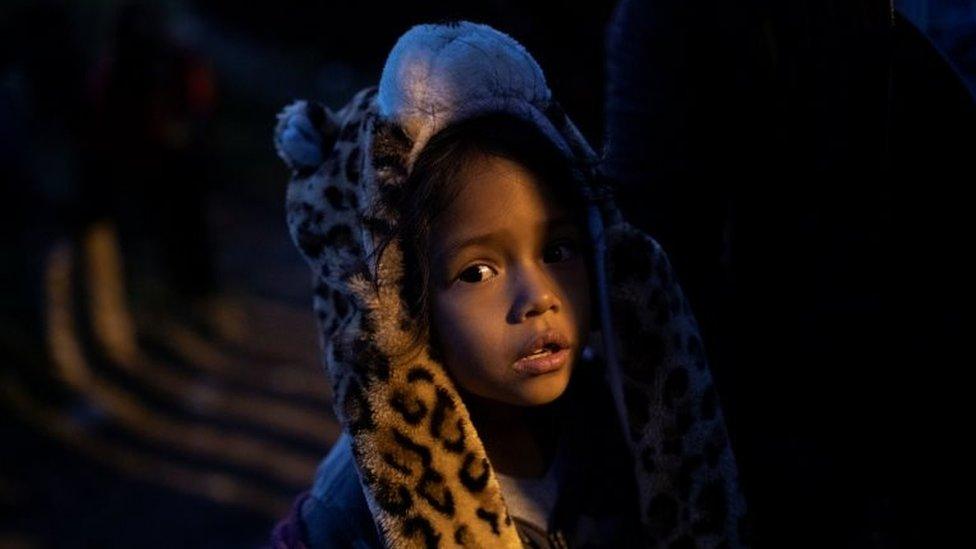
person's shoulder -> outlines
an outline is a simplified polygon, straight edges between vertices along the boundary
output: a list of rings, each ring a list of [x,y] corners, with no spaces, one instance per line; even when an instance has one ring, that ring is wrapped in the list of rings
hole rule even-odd
[[[365,505],[365,499],[356,469],[352,449],[352,439],[350,435],[343,431],[328,453],[319,465],[316,472],[314,484],[311,491],[311,496],[337,506],[356,506],[360,504]]]
[[[367,504],[355,465],[351,449],[351,437],[344,431],[328,454],[319,465],[313,487],[302,505],[301,512],[305,535],[310,549],[322,547],[355,547],[360,548],[381,547],[373,518]]]

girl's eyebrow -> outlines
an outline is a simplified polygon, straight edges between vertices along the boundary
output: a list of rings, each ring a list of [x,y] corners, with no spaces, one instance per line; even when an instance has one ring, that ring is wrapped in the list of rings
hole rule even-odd
[[[497,231],[460,239],[445,246],[440,253],[435,256],[440,259],[447,258],[452,256],[461,250],[467,247],[479,244],[484,244],[504,240],[505,235],[509,235],[509,231],[505,230]],[[541,221],[538,225],[539,229],[550,229],[567,224],[572,224],[574,220],[573,217],[567,214],[563,214]]]

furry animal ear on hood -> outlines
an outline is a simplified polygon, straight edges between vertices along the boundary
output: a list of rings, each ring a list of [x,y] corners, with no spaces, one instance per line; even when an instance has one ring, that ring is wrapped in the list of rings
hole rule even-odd
[[[359,90],[348,104],[335,113],[314,102],[296,101],[281,112],[273,140],[279,154],[292,171],[286,198],[287,223],[293,240],[313,271],[313,306],[319,323],[324,361],[332,383],[335,413],[351,437],[357,472],[371,512],[386,546],[457,545],[476,547],[518,547],[522,545],[483,445],[454,383],[426,345],[410,357],[404,354],[414,320],[399,296],[404,272],[402,253],[395,239],[379,258],[372,251],[397,225],[391,197],[402,189],[418,155],[432,135],[451,124],[487,112],[506,112],[531,122],[563,153],[580,177],[566,183],[568,192],[581,193],[589,207],[589,231],[594,243],[604,382],[614,401],[612,413],[626,439],[646,542],[695,541],[700,546],[741,546],[740,527],[746,508],[738,487],[736,466],[695,319],[663,250],[653,238],[624,221],[614,204],[610,187],[595,170],[597,156],[555,100],[537,63],[516,40],[488,26],[464,21],[452,24],[414,26],[399,39],[387,59],[379,85]]]
[[[322,164],[325,157],[334,146],[338,131],[338,126],[335,116],[327,107],[316,101],[299,100],[286,107],[278,116],[278,123],[274,132],[274,145],[279,156],[294,172],[307,174]]]

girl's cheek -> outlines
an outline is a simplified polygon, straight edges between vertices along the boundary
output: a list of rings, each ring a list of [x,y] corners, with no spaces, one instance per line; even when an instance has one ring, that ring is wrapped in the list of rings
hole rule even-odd
[[[575,317],[575,321],[581,330],[585,331],[589,329],[589,324],[591,320],[591,314],[593,303],[591,297],[588,274],[583,268],[572,272],[564,279],[565,285],[565,295],[572,301],[571,308]]]

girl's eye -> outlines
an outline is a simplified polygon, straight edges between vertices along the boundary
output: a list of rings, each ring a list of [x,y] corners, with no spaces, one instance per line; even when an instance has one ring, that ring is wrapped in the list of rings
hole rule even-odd
[[[485,279],[480,278],[483,273],[492,273],[491,268],[484,264],[476,264],[466,269],[459,275],[458,279],[470,283],[476,283],[484,281]]]
[[[556,243],[547,250],[548,253],[544,254],[544,259],[551,262],[566,261],[575,257],[577,253],[577,247],[575,243],[567,240]]]

